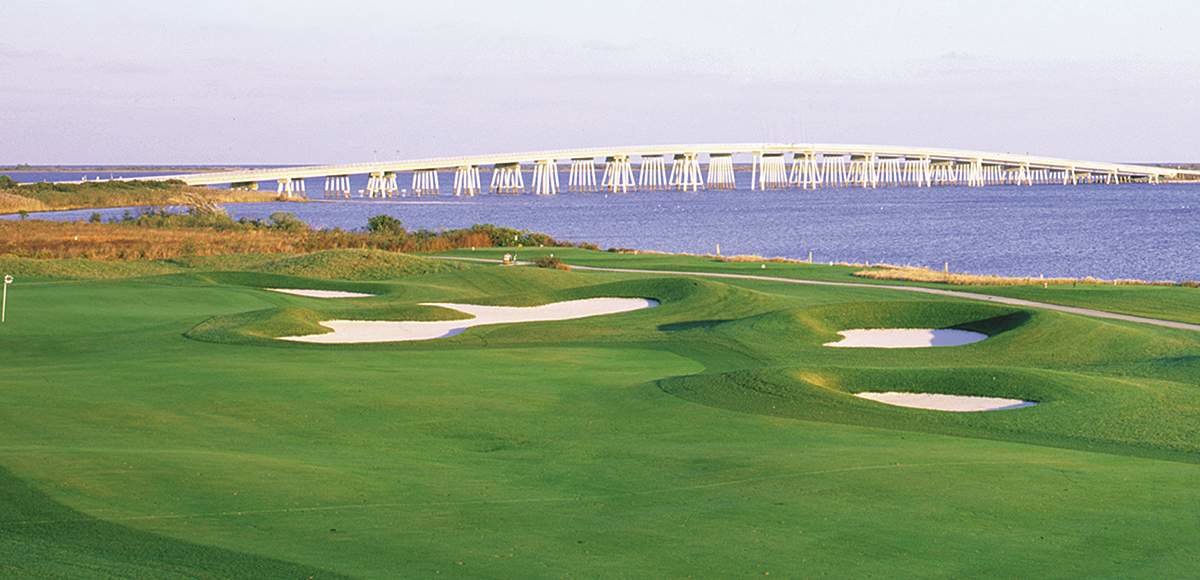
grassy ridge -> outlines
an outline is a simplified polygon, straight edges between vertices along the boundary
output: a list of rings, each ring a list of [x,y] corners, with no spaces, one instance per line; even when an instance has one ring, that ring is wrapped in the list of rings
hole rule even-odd
[[[9,322],[0,327],[7,372],[0,386],[0,466],[42,498],[17,493],[10,502],[33,513],[44,500],[120,530],[72,536],[70,521],[23,529],[18,519],[0,516],[0,560],[11,575],[71,575],[76,562],[126,575],[169,575],[180,560],[198,575],[285,576],[311,569],[362,577],[741,576],[1077,576],[1180,577],[1194,572],[1200,446],[1200,340],[1194,333],[877,290],[479,265],[373,281],[336,281],[246,270],[222,273],[204,257],[185,274],[117,280],[31,282],[12,287]],[[661,299],[659,308],[571,321],[479,327],[445,341],[365,345],[274,344],[268,337],[327,318],[436,315],[444,311],[415,306],[427,300],[526,305],[587,296],[643,296]],[[977,328],[993,337],[966,347],[901,351],[823,348],[845,326],[908,325]],[[853,391],[881,388],[1003,395],[1040,400],[1040,406],[1013,412],[955,415],[889,407],[853,398]],[[359,290],[379,295],[369,299],[319,300],[262,291],[277,286]],[[637,258],[555,249],[556,254],[642,268]],[[810,267],[793,275],[841,276],[838,270]]]

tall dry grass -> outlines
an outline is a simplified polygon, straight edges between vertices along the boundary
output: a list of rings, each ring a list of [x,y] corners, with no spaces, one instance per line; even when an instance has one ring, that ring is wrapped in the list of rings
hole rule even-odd
[[[335,230],[311,230],[293,231],[259,227],[240,227],[232,229],[218,229],[203,227],[147,227],[129,223],[97,223],[0,220],[0,255],[45,259],[80,258],[102,260],[157,260],[196,256],[211,256],[241,254],[297,254],[330,249],[377,249],[404,253],[441,251],[471,247],[491,247],[513,239],[512,230],[486,226],[441,232],[415,232],[399,236],[385,236]],[[559,245],[547,236],[527,233],[520,240],[529,245]]]
[[[23,211],[31,212],[48,210],[50,208],[39,200],[10,193],[4,191],[0,191],[0,214],[10,213],[17,213]]]
[[[959,285],[995,286],[1056,285],[1156,285],[1169,286],[1190,284],[1168,281],[1151,281],[1131,279],[1122,279],[1108,280],[1091,277],[1078,278],[1060,277],[1051,278],[1035,277],[1014,277],[953,273],[918,267],[881,265],[876,268],[854,272],[853,276],[879,280],[907,281]]]

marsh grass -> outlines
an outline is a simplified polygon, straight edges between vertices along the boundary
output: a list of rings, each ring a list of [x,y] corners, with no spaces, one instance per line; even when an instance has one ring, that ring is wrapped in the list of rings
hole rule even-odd
[[[928,268],[909,266],[897,266],[881,264],[873,268],[854,272],[853,276],[871,279],[950,284],[955,285],[999,286],[1086,285],[1109,285],[1196,286],[1195,282],[1150,281],[1134,279],[1118,279],[1108,280],[1092,277],[1077,278],[1065,277],[1044,278],[1040,277],[1010,277],[994,275],[981,275],[946,272]]]
[[[40,200],[19,195],[5,191],[0,191],[0,213],[9,213],[43,211],[50,208]]]
[[[408,253],[415,252],[435,252],[460,248],[492,247],[514,239],[529,245],[558,246],[562,244],[546,235],[487,225],[477,225],[470,228],[434,232],[425,230],[392,235],[385,235],[337,230],[312,230],[298,227],[288,220],[275,220],[271,223],[238,222],[204,213],[168,214],[158,212],[135,217],[120,223],[94,223],[0,220],[0,256],[43,259],[142,260],[175,260],[194,257],[248,254],[304,254],[326,250],[350,249]]]

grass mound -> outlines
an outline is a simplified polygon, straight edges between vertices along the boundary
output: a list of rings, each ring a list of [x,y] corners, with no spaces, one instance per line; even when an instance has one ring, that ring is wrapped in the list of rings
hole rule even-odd
[[[19,278],[86,279],[115,279],[170,274],[180,272],[179,268],[163,262],[147,261],[101,261],[82,259],[37,259],[9,256],[0,256],[0,274],[10,274]]]
[[[1200,396],[1184,384],[1162,381],[1157,384],[1158,392],[1128,388],[1117,380],[1088,374],[1007,367],[895,368],[868,367],[848,368],[804,368],[767,368],[670,378],[656,383],[664,392],[704,405],[747,413],[814,421],[981,438],[1018,441],[1047,446],[1118,453],[1192,462],[1199,462]],[[1040,405],[1017,411],[960,413],[907,409],[859,399],[851,394],[865,391],[888,391],[1002,397],[1036,401]],[[1164,394],[1189,401],[1168,417],[1155,418]]]
[[[934,301],[890,301],[886,302],[859,302],[809,308],[795,314],[798,322],[813,331],[828,335],[834,335],[841,330],[860,328],[920,328],[943,329],[951,328],[980,332],[991,336],[1019,327],[1031,318],[1029,313],[1016,309],[960,302]]]
[[[259,271],[307,278],[353,280],[385,280],[412,275],[438,273],[463,269],[461,264],[424,258],[380,250],[354,250],[344,249],[323,251],[271,261],[262,265]]]

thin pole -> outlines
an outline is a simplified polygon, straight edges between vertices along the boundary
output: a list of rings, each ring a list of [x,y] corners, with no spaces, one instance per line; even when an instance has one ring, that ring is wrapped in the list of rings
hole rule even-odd
[[[3,291],[2,298],[0,298],[0,323],[5,322],[6,318],[7,291],[9,284],[8,279],[5,279],[3,286]]]

